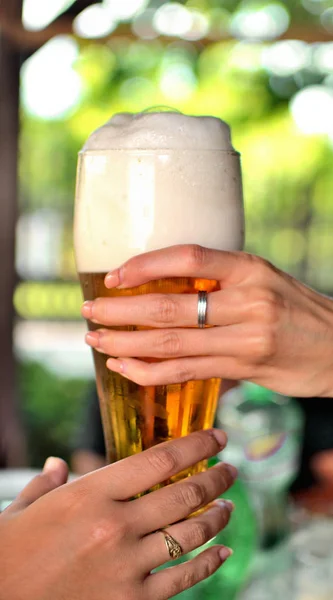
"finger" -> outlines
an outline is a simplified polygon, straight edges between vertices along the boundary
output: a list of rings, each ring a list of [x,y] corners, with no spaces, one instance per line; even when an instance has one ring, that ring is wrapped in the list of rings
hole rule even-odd
[[[215,546],[206,550],[190,561],[174,567],[169,568],[149,576],[146,580],[146,596],[148,600],[167,600],[172,597],[193,586],[214,574],[217,570],[227,559],[233,553],[230,549],[223,546]]]
[[[82,308],[82,316],[90,321],[107,326],[123,326],[134,325],[158,328],[171,327],[192,327],[198,324],[198,294],[148,294],[143,296],[137,296],[106,298],[99,298],[94,301],[85,302]],[[245,286],[241,286],[208,293],[207,325],[227,325],[234,324],[244,321],[249,315],[253,316],[253,312],[260,298],[260,294]]]
[[[44,495],[66,483],[68,476],[68,467],[66,463],[59,458],[49,457],[44,466],[43,472],[32,479],[32,480],[23,490],[18,496],[10,508],[14,510],[19,510],[25,508]]]
[[[218,327],[207,329],[168,329],[130,332],[126,331],[115,331],[104,329],[86,334],[86,343],[98,351],[105,354],[118,357],[129,357],[171,358],[197,356],[199,351],[201,356],[231,356],[236,355],[240,357],[252,355],[252,349],[258,334],[255,327],[249,326],[245,330],[244,326],[237,325],[223,328]]]
[[[202,278],[237,283],[249,277],[249,264],[261,261],[251,255],[239,252],[228,252],[209,249],[196,245],[179,245],[151,252],[134,257],[128,261],[118,269],[108,274],[105,279],[105,285],[109,288],[120,287],[125,288],[138,286],[153,280],[171,277],[189,277]]]
[[[198,510],[206,506],[230,488],[234,482],[238,472],[234,467],[221,463],[207,471],[160,489],[149,495],[138,499],[133,503],[132,512],[133,521],[137,533],[142,536],[175,523],[187,517]]]
[[[190,518],[183,522],[167,527],[167,533],[180,544],[183,555],[200,547],[215,537],[228,524],[232,511],[234,507],[232,503],[224,500],[218,500],[213,506],[198,516]],[[143,538],[141,545],[139,561],[147,568],[151,571],[162,565],[170,560],[170,556],[164,538],[163,532],[157,532]]]
[[[205,459],[214,456],[225,447],[227,439],[226,435],[222,430],[215,429],[197,432],[185,437],[160,444],[141,453],[122,460],[91,475],[95,480],[99,490],[102,484],[105,489],[105,483],[110,484],[110,476],[112,479],[112,487],[111,491],[113,500],[125,500],[145,491]]]
[[[161,385],[173,384],[196,380],[207,380],[213,378],[223,378],[235,380],[243,380],[250,379],[253,375],[251,364],[242,364],[238,358],[228,357],[218,357],[201,356],[192,358],[180,358],[153,363],[149,363],[140,360],[129,358],[125,358],[117,359],[111,358],[107,360],[107,367],[113,371],[121,374],[128,379],[142,386]]]

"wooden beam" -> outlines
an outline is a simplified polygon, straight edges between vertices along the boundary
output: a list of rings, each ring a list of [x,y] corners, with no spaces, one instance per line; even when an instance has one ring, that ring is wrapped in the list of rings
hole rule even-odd
[[[58,35],[73,35],[73,20],[80,10],[62,15],[47,27],[39,31],[29,31],[24,28],[21,21],[6,15],[0,5],[0,22],[3,33],[18,47],[23,51],[29,52],[36,50],[49,40]],[[305,24],[292,24],[288,30],[277,39],[290,39],[301,40],[310,43],[328,42],[333,40],[333,33],[329,32],[319,25]],[[108,36],[94,40],[97,43],[104,43],[108,41],[120,38],[137,39],[129,24],[120,24],[114,32]],[[218,40],[213,40],[207,38],[192,42],[192,43],[201,47]],[[161,39],[167,43],[173,42],[179,38],[165,36],[161,36]],[[220,41],[233,39],[231,35],[227,33],[221,36]],[[86,6],[90,4],[89,0],[82,0]],[[76,5],[74,3],[73,10]]]
[[[5,37],[0,29],[0,187],[0,246],[1,268],[0,303],[0,461],[0,466],[19,466],[25,463],[25,450],[22,431],[20,426],[19,413],[16,402],[15,379],[15,366],[13,350],[13,324],[14,320],[13,301],[13,294],[15,283],[15,234],[17,214],[17,156],[19,125],[19,87],[20,59],[18,50],[9,39]],[[2,10],[6,10],[6,16],[13,21],[18,22],[20,18],[22,9],[22,0],[10,0]]]

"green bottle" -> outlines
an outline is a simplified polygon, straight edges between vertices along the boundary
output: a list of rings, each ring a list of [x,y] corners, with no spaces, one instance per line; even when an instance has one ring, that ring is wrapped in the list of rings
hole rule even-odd
[[[233,487],[223,496],[235,503],[235,509],[227,527],[210,542],[199,549],[167,565],[171,566],[189,560],[204,549],[212,545],[221,544],[231,547],[234,553],[214,575],[190,589],[176,596],[177,600],[235,600],[247,581],[257,545],[256,522],[248,497],[246,489],[243,483],[237,479]],[[217,458],[210,461],[210,467],[218,462]]]

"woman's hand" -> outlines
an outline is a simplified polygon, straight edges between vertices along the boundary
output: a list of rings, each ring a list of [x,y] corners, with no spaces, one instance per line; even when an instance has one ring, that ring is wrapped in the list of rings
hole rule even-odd
[[[105,326],[127,325],[131,324],[156,328],[148,331],[125,332],[102,329],[87,335],[87,341],[92,347],[113,357],[107,364],[109,368],[142,385],[167,384],[214,377],[252,381],[284,394],[304,397],[321,396],[333,397],[333,301],[317,293],[260,258],[246,253],[231,253],[206,249],[199,246],[176,246],[135,257],[106,277],[106,286],[127,288],[138,286],[152,280],[170,277],[190,277],[219,280],[221,289],[208,295],[208,325],[215,326],[207,329],[193,329],[197,322],[198,295],[154,294],[144,296],[101,299],[86,303],[83,308],[83,317]],[[160,362],[146,363],[140,357],[159,358]]]
[[[162,444],[64,485],[67,479],[67,466],[59,459],[49,459],[42,474],[33,480],[12,504],[0,517],[0,600],[7,600],[93,600],[164,600],[170,598],[214,573],[232,552],[223,546],[210,547],[191,561],[151,575],[152,570],[170,560],[163,534],[157,530],[164,528],[179,543],[186,554],[214,537],[228,522],[233,504],[220,500],[212,504],[208,510],[188,520],[184,520],[192,513],[212,502],[232,485],[236,474],[233,467],[221,464],[205,472],[164,488],[132,501],[128,500],[194,464],[215,455],[225,447],[226,435],[217,429],[193,434],[189,437]]]

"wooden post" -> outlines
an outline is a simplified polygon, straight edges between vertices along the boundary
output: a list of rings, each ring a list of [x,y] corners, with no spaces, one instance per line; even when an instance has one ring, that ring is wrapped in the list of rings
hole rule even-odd
[[[24,440],[20,423],[15,387],[15,364],[13,350],[13,323],[14,319],[13,300],[13,294],[15,283],[15,232],[18,206],[17,191],[17,168],[19,124],[19,94],[20,60],[19,50],[0,31],[0,466],[10,467],[23,465],[25,460]],[[22,0],[11,0],[2,3],[2,10],[10,19],[20,19],[22,12]]]

